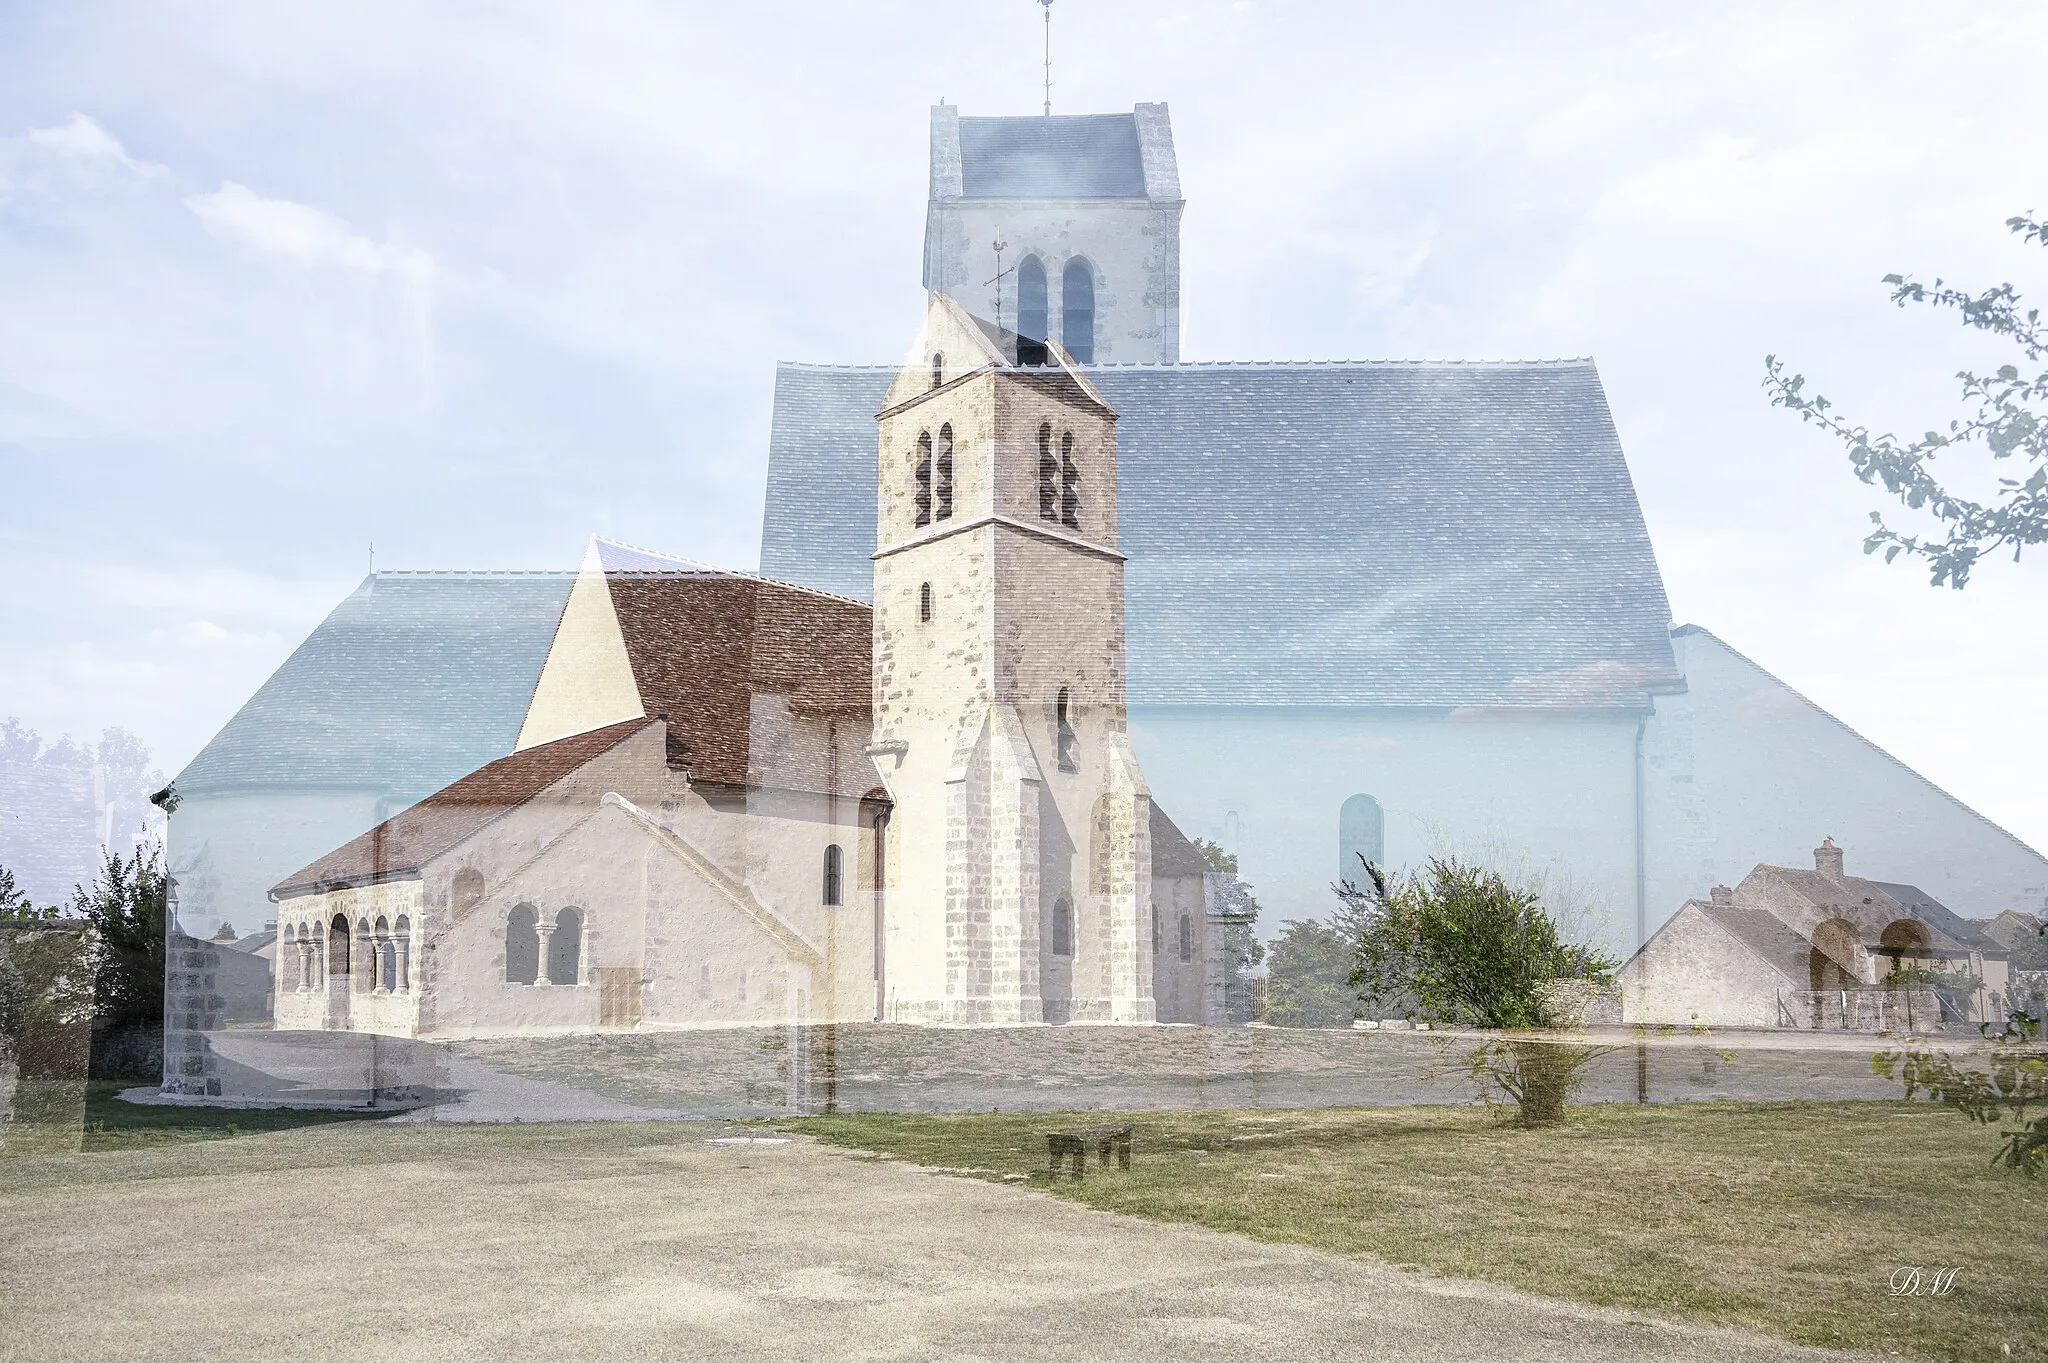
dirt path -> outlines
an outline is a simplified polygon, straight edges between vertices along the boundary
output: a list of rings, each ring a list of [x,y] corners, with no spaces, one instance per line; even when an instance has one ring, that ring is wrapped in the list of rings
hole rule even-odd
[[[703,1123],[637,1123],[564,1126],[359,1125],[145,1151],[12,1162],[0,1191],[0,1361],[288,1358],[302,1360],[849,1359],[1377,1359],[1759,1360],[1827,1357],[1745,1333],[1654,1322],[1202,1230],[1115,1217],[1020,1188],[949,1178],[795,1142],[721,1144]]]

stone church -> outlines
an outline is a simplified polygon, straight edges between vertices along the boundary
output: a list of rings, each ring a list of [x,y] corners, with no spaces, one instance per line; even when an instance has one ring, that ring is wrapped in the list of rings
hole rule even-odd
[[[1361,855],[1400,866],[1447,848],[1517,859],[1573,886],[1626,955],[1700,888],[1802,860],[1817,828],[1869,852],[1871,875],[1918,887],[1968,918],[2043,908],[2048,859],[1854,732],[1705,627],[1677,624],[1593,361],[1193,363],[1181,359],[1183,181],[1165,105],[1087,116],[971,117],[944,103],[930,113],[921,347],[906,365],[779,365],[769,440],[760,579],[598,545],[579,573],[376,572],[340,604],[175,781],[171,866],[187,931],[279,919],[280,1004],[329,1018],[345,952],[348,1017],[371,1017],[385,969],[438,1029],[459,1025],[422,992],[442,968],[440,931],[480,934],[460,968],[532,1009],[575,967],[579,1027],[632,1014],[618,970],[665,971],[661,1008],[763,1001],[840,1016],[949,1021],[1216,1017],[1217,886],[1181,831],[1233,853],[1267,923],[1326,915]],[[522,886],[566,871],[601,829],[660,888],[630,925],[581,892],[495,888],[486,843],[530,827]],[[662,897],[697,903],[747,951],[688,964]],[[546,747],[637,722],[591,762],[612,782],[592,806]],[[463,782],[530,795],[489,830],[443,817],[475,796]],[[827,900],[869,894],[878,873],[889,892],[876,915]]]
[[[997,328],[935,292],[917,346],[880,407],[873,606],[750,576],[699,569],[597,541],[568,592],[511,754],[480,767],[277,883],[276,1027],[433,1037],[548,1031],[885,1020],[944,1025],[1227,1020],[1229,909],[1207,864],[1152,801],[1124,727],[1123,555],[1117,550],[1115,413],[1059,344]]]

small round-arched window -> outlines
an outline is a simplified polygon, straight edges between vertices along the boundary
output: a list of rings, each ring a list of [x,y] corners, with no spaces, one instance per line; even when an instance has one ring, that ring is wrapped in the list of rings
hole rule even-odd
[[[1054,905],[1051,928],[1051,952],[1058,956],[1072,956],[1074,948],[1073,933],[1073,913],[1071,903],[1065,896],[1061,896]]]

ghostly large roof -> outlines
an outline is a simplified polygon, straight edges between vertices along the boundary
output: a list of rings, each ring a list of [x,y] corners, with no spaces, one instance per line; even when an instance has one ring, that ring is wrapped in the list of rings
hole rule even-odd
[[[1131,113],[1024,117],[962,117],[958,122],[963,198],[1043,198],[1146,197],[1147,189],[1136,120]]]
[[[421,798],[511,751],[574,578],[571,573],[381,572],[369,576],[341,602],[177,777],[180,794],[255,788],[358,788],[405,800]]]
[[[1669,640],[1670,612],[1631,478],[1591,360],[1492,364],[1398,363],[1106,366],[1088,372],[1117,414],[1120,548],[1126,553],[1128,696],[1131,705],[1335,705],[1437,710],[1471,707],[1640,711],[1655,693],[1682,687]],[[763,573],[865,600],[875,545],[877,411],[893,369],[785,364],[778,368],[763,535]]]

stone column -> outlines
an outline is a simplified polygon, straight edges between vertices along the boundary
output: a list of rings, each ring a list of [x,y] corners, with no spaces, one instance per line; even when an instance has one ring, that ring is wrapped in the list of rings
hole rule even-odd
[[[555,928],[550,925],[537,925],[538,951],[535,985],[544,986],[552,983],[548,976],[548,969],[551,941]]]

